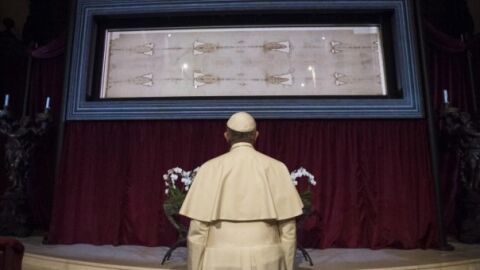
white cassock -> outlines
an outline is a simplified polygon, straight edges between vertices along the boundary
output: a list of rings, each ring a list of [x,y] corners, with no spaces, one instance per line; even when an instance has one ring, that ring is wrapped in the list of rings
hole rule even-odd
[[[248,143],[237,143],[232,146],[230,151],[203,164],[199,170],[179,213],[192,219],[190,225],[187,241],[188,251],[188,270],[292,270],[296,246],[296,232],[295,217],[301,214],[303,205],[296,189],[291,181],[289,171],[283,163],[257,151]]]

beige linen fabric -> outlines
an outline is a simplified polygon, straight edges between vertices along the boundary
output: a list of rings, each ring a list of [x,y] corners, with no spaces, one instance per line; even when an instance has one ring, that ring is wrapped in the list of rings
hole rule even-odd
[[[284,164],[255,150],[250,143],[236,143],[231,148],[230,152],[213,159],[202,165],[182,206],[180,213],[193,219],[190,224],[188,239],[188,269],[193,270],[289,270],[293,269],[293,261],[296,248],[296,232],[295,217],[301,214],[303,205],[297,191],[291,182],[288,170]]]

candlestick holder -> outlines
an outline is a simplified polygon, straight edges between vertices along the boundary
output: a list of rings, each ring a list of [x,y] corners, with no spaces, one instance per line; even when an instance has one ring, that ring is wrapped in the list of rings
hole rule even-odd
[[[12,116],[6,106],[0,113],[0,132],[5,138],[5,167],[7,174],[7,185],[4,193],[1,197],[0,204],[0,235],[10,235],[22,237],[30,235],[32,231],[31,222],[32,213],[28,203],[27,191],[26,187],[29,179],[32,165],[32,155],[39,137],[45,134],[52,120],[49,110],[36,114],[34,118],[30,116],[23,116],[17,119]]]
[[[456,232],[458,240],[465,243],[474,244],[480,243],[480,119],[472,117],[469,113],[461,111],[457,108],[446,106],[440,118],[442,125],[441,131],[444,138],[444,144],[448,146],[447,150],[458,157],[457,169],[450,168],[458,172],[454,177],[460,181],[457,183],[456,206]]]

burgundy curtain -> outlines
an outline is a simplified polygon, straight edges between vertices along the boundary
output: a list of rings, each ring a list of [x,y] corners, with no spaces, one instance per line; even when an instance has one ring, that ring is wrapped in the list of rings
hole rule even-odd
[[[471,58],[472,62],[471,61],[472,67],[472,73],[474,80],[474,85],[476,92],[476,102],[477,100],[475,112],[477,116],[480,115],[480,33],[477,33],[472,39],[468,41],[468,48],[472,56]]]
[[[259,124],[260,135],[258,150],[284,161],[291,170],[303,166],[312,172],[318,180],[318,185],[312,189],[314,214],[305,224],[300,241],[306,246],[321,248],[332,247],[409,248],[437,246],[433,197],[425,125],[424,121],[412,120],[405,121],[399,120],[261,120]],[[166,170],[175,166],[190,170],[208,159],[229,150],[223,139],[224,121],[206,121],[132,121],[72,122],[67,124],[64,144],[62,170],[56,189],[56,197],[49,237],[49,243],[65,244],[74,243],[164,245],[173,243],[176,237],[174,229],[167,221],[161,208],[165,196],[162,176]]]
[[[29,51],[32,58],[29,101],[26,110],[27,114],[32,115],[44,111],[46,96],[51,98],[51,111],[53,119],[50,129],[47,134],[39,139],[36,148],[30,181],[27,190],[29,199],[33,214],[33,226],[38,229],[48,230],[52,208],[53,193],[55,178],[55,170],[56,144],[60,114],[60,108],[64,77],[65,61],[65,38],[60,37],[45,45]]]
[[[443,101],[443,90],[447,88],[449,98],[450,106],[456,107],[463,111],[473,114],[478,112],[478,98],[476,105],[473,91],[477,91],[477,96],[480,94],[477,89],[471,89],[471,84],[469,74],[468,60],[467,55],[469,50],[473,55],[474,78],[480,77],[480,38],[465,41],[460,36],[454,37],[448,35],[437,28],[432,24],[426,21],[424,24],[425,28],[428,56],[427,54],[430,76],[430,84],[434,107],[439,117],[444,106]],[[450,149],[448,149],[446,141],[440,140],[440,176],[443,199],[444,218],[446,226],[449,232],[455,233],[455,218],[457,187],[459,180],[459,157]]]
[[[451,37],[435,28],[432,24],[425,22],[425,32],[427,36],[427,50],[429,54],[427,55],[430,75],[430,81],[434,107],[439,112],[443,107],[443,91],[445,88],[448,92],[450,105],[465,111],[471,112],[474,106],[471,93],[468,67],[467,52],[468,44],[461,40],[460,37],[456,38]]]

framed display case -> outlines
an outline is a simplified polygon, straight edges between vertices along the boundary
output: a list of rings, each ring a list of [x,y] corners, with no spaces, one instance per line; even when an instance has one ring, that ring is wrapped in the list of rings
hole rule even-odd
[[[68,95],[67,120],[108,119],[192,119],[225,118],[235,111],[248,111],[260,118],[407,118],[422,117],[420,87],[411,4],[409,0],[289,1],[147,1],[77,0],[67,85]]]

